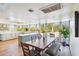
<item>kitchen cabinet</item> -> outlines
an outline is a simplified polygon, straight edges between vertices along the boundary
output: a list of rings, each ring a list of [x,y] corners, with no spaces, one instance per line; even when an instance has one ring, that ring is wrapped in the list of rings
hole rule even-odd
[[[18,33],[16,32],[8,32],[4,33],[5,32],[1,33],[0,34],[0,40],[5,41],[3,40],[8,40],[16,38],[18,38]]]

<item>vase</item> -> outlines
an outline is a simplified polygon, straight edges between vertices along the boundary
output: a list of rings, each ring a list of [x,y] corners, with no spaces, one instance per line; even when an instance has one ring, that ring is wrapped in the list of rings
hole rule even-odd
[[[43,33],[43,40],[47,39],[47,34],[45,33]]]
[[[66,45],[66,42],[64,41],[63,40],[62,44],[65,48]]]
[[[68,42],[68,38],[63,38],[62,46],[63,44],[63,46],[67,46]]]

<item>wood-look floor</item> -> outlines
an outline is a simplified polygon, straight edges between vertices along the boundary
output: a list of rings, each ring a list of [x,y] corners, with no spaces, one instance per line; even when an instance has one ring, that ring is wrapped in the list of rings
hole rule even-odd
[[[18,46],[18,39],[8,40],[8,41],[0,41],[0,56],[23,56],[23,53],[22,50],[20,46]],[[60,51],[59,56],[69,56],[71,54],[69,53],[69,48],[68,47],[64,47],[64,49],[62,51]],[[62,53],[61,53],[62,52]]]
[[[18,39],[14,39],[12,40],[4,41],[0,41],[0,56],[22,56],[23,54],[20,46],[18,46]]]

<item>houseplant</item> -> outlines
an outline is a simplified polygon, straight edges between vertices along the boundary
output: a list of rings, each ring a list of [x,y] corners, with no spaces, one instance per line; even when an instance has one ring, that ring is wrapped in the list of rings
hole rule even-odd
[[[30,31],[33,32],[35,32],[35,27],[31,26],[33,27],[30,27]]]
[[[63,43],[62,41],[63,46],[66,46],[67,45],[66,40],[69,36],[70,32],[69,33],[69,28],[64,26],[62,26],[62,28],[60,30],[60,34],[63,35]]]
[[[59,32],[59,25],[54,25],[53,28],[54,33],[55,32]]]
[[[51,32],[52,30],[52,23],[48,23],[47,26],[47,32]]]
[[[41,33],[43,33],[43,39],[47,38],[46,37],[46,29],[44,25],[45,24],[41,24],[41,28],[40,26]]]
[[[25,26],[24,29],[24,31],[28,31],[28,27]]]
[[[21,26],[18,26],[17,29],[17,31],[21,31],[22,30]]]

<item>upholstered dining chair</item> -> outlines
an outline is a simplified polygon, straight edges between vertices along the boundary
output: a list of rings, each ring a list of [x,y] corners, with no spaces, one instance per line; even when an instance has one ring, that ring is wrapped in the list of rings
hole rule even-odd
[[[58,51],[59,49],[60,51],[60,43],[56,42],[53,42],[51,46],[49,47],[48,48],[45,52],[47,54],[51,56],[56,56]]]
[[[27,44],[22,42],[21,43],[21,44],[24,56],[40,56],[40,55],[39,51],[32,49],[29,48],[32,47]]]

